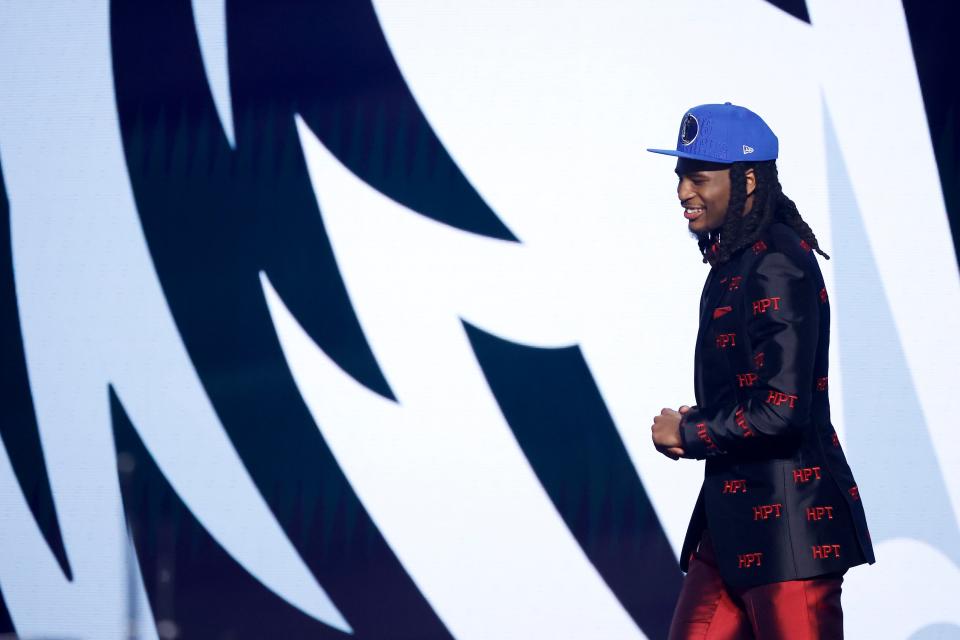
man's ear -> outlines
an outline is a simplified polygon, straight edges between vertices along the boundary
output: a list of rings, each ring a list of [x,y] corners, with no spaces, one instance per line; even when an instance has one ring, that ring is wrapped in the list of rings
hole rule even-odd
[[[752,196],[755,190],[756,186],[756,177],[755,172],[753,168],[747,168],[744,175],[745,176],[746,196],[748,197]]]

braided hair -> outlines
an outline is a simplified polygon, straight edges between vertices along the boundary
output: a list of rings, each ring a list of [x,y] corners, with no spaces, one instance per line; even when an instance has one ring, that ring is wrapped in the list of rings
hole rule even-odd
[[[793,228],[800,238],[826,259],[831,259],[820,248],[814,233],[801,216],[794,202],[783,193],[775,160],[753,163],[736,162],[731,165],[730,172],[731,191],[727,212],[723,223],[717,230],[712,230],[698,238],[698,245],[704,261],[716,265],[727,262],[734,253],[756,242],[761,234],[774,222],[782,222]],[[749,168],[754,169],[756,180],[753,206],[747,214],[743,215],[747,199],[745,175]]]

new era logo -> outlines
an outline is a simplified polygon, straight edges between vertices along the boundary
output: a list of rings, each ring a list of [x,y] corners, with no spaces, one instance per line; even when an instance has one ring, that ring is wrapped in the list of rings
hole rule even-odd
[[[754,148],[751,147],[747,145],[743,145],[742,147],[743,153],[744,155],[749,154],[754,152]]]

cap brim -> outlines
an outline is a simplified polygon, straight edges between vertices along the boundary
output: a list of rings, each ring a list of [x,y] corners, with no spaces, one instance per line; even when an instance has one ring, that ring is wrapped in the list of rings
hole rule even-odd
[[[669,149],[656,149],[648,148],[647,151],[649,152],[681,158],[723,164],[732,164],[732,162],[705,155],[686,152]]]

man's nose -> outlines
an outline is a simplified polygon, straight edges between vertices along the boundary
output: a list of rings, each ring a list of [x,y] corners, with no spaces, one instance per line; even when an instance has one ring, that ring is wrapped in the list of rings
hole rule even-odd
[[[693,196],[692,188],[691,190],[690,185],[690,181],[686,180],[682,180],[678,182],[677,190],[677,194],[680,201],[683,202]]]

